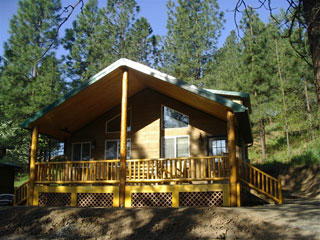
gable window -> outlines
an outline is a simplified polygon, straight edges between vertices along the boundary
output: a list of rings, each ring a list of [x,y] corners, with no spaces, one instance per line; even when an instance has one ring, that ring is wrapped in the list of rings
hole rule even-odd
[[[225,138],[215,138],[212,137],[208,138],[208,147],[209,155],[212,156],[219,156],[223,154],[228,152],[227,149],[227,139]]]
[[[89,142],[81,142],[79,143],[73,143],[72,146],[72,159],[75,160],[83,160],[87,161],[90,160],[91,156],[91,143]]]
[[[120,139],[115,139],[111,140],[106,140],[105,145],[105,159],[120,159]],[[129,139],[127,139],[127,159],[130,159],[131,153],[131,140]]]
[[[121,122],[121,114],[118,114],[118,115],[111,119],[106,122],[106,133],[115,133],[120,132]],[[131,130],[131,110],[130,108],[127,112],[127,131],[130,132]]]
[[[162,157],[167,158],[174,158],[185,157],[189,157],[189,136],[176,136],[174,137],[164,137],[162,143]]]
[[[177,111],[168,107],[164,106],[163,107],[163,117],[162,115],[163,123],[163,128],[183,128],[188,127],[189,123],[189,118],[188,116]]]

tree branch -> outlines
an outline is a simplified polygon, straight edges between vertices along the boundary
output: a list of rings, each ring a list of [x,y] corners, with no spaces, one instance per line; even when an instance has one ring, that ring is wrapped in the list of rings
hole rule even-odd
[[[80,6],[81,11],[82,11],[84,4],[84,0],[78,0],[74,5],[70,5],[66,6],[60,15],[59,18],[66,13],[68,13],[68,14],[62,21],[59,25],[56,31],[54,39],[46,49],[41,56],[42,57],[39,57],[37,61],[39,62],[50,50],[57,41],[58,36],[59,32],[60,29],[65,22],[68,21],[68,20],[77,6],[81,3],[81,8]]]

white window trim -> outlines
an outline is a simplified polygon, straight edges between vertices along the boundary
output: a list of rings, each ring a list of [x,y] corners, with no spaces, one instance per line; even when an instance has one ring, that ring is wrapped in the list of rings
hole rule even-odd
[[[178,135],[176,136],[166,136],[162,137],[161,148],[161,155],[164,159],[164,152],[165,154],[164,147],[164,140],[167,139],[174,139],[174,155],[175,157],[173,158],[177,158],[176,153],[176,149],[177,145],[176,144],[177,140],[176,139],[180,137],[187,137],[188,139],[188,157],[190,157],[190,136],[188,135]]]
[[[120,146],[120,139],[108,139],[106,140],[105,140],[104,155],[104,159],[107,159],[106,154],[106,148],[107,142],[116,141],[117,141],[117,145],[119,143]],[[132,145],[131,138],[126,138],[128,139],[126,140],[130,142],[130,145],[129,158],[126,159],[131,159],[131,153]],[[116,159],[120,159],[120,152],[119,154],[119,158]],[[127,156],[128,154],[128,147],[127,149]]]
[[[76,160],[74,160],[74,155],[73,157],[74,153],[74,145],[77,144],[81,144],[80,157],[79,161],[80,160],[81,161],[85,161],[83,160],[82,159],[82,148],[83,144],[89,143],[90,144],[90,148],[89,161],[91,158],[91,142],[75,142],[73,143],[72,144],[72,151],[71,155],[72,155],[71,157],[72,161],[78,161]]]
[[[190,120],[190,116],[179,111],[178,111],[175,109],[162,104],[161,105],[161,130],[176,129],[180,129],[189,128],[190,124],[189,125]],[[188,126],[184,127],[168,128],[164,128],[164,107],[166,107],[175,111],[183,115],[187,116],[189,120],[188,122]]]
[[[107,131],[107,126],[109,122],[113,120],[119,116],[121,117],[121,114],[122,113],[118,114],[105,122],[105,133],[120,133],[120,131],[110,132]],[[127,114],[130,115],[130,130],[128,130],[128,125],[127,128],[127,132],[131,132],[132,124],[131,125],[132,121],[132,112],[131,107],[127,109]],[[121,126],[120,127],[121,129]]]

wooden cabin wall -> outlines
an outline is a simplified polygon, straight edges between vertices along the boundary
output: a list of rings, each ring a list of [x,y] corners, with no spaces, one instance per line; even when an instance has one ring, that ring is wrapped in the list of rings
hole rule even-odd
[[[145,89],[131,97],[128,102],[128,106],[131,110],[131,130],[126,136],[131,139],[131,158],[157,158],[161,157],[161,138],[167,136],[173,136],[188,135],[190,143],[190,157],[207,156],[207,136],[227,136],[227,127],[226,122],[218,119],[212,116],[173,99],[151,89]],[[112,139],[120,139],[120,133],[106,133],[106,122],[120,113],[120,105],[108,111],[97,119],[75,133],[71,137],[67,139],[66,149],[67,157],[71,160],[72,143],[83,142],[90,142],[94,141],[96,144],[96,148],[91,150],[91,159],[105,159],[104,153],[105,149],[105,140]],[[171,129],[162,129],[161,122],[162,106],[164,105],[189,116],[189,127],[185,128]]]

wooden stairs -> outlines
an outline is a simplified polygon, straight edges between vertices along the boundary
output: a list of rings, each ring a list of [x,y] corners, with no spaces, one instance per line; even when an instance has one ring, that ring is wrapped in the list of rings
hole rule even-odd
[[[280,178],[277,179],[244,161],[239,161],[240,167],[239,179],[241,183],[245,185],[250,189],[250,193],[258,197],[267,202],[271,203],[275,203],[282,204],[283,202],[281,184]]]
[[[15,187],[14,198],[14,206],[21,205],[25,205],[27,202],[28,195],[29,181],[27,181],[20,186],[16,188]]]

